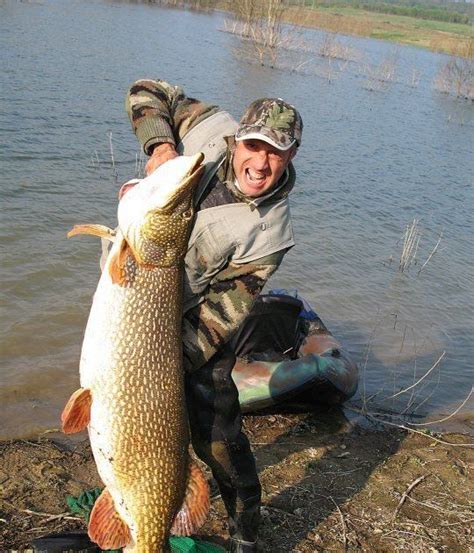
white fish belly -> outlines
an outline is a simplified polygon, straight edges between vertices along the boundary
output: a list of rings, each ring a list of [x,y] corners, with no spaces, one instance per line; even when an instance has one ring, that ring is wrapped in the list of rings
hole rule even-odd
[[[149,271],[138,269],[133,285],[124,287],[112,283],[107,267],[118,244],[114,244],[95,294],[82,349],[80,371],[82,387],[90,389],[92,394],[91,418],[89,426],[90,441],[100,476],[111,494],[118,512],[130,527],[134,543],[144,532],[158,547],[160,536],[166,535],[183,498],[188,441],[181,356],[181,313],[178,294],[180,277],[177,269]]]

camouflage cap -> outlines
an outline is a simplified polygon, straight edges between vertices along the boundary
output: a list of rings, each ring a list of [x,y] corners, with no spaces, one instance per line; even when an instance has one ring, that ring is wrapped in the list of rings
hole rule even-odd
[[[255,101],[248,107],[243,116],[235,136],[236,141],[251,139],[256,139],[264,141],[283,151],[287,150],[296,143],[299,147],[301,143],[303,124],[300,114],[293,106],[278,98],[263,98]]]

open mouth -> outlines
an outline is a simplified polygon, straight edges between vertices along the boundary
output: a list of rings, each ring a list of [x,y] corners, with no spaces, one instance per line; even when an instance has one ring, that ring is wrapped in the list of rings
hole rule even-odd
[[[259,172],[256,172],[248,168],[246,169],[245,170],[245,175],[247,180],[251,183],[256,185],[260,185],[263,184],[266,178],[266,175]]]

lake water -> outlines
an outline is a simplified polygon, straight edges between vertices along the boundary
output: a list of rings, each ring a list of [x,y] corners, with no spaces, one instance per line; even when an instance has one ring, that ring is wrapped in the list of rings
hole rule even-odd
[[[351,37],[339,39],[357,54],[358,62],[328,61],[317,56],[291,51],[281,63],[301,68],[300,72],[262,67],[235,55],[238,38],[222,31],[225,16],[166,9],[139,3],[42,0],[35,2],[0,2],[0,122],[2,286],[0,290],[2,367],[0,376],[1,438],[27,437],[57,426],[59,414],[70,393],[77,387],[80,347],[92,295],[98,279],[99,240],[85,237],[68,241],[65,234],[74,223],[89,222],[115,225],[116,195],[120,183],[135,175],[138,147],[123,107],[125,92],[134,80],[145,77],[162,78],[184,87],[188,94],[220,105],[238,117],[249,102],[260,96],[280,96],[299,107],[305,123],[303,145],[296,159],[298,182],[291,199],[297,243],[270,284],[300,291],[362,366],[359,405],[364,396],[372,407],[425,415],[431,420],[450,414],[467,398],[472,386],[473,332],[473,106],[470,102],[438,94],[431,84],[446,57],[421,50]],[[416,218],[420,235],[415,264],[402,274],[398,270],[405,229]],[[391,60],[396,77],[384,87],[371,77],[386,60]],[[465,429],[472,424],[472,397],[453,419]],[[307,29],[300,37],[317,49],[325,34]],[[413,388],[395,398],[390,397],[419,379],[442,357],[438,365]],[[111,132],[116,176],[112,173],[110,147]],[[441,237],[438,248],[423,270],[419,271]]]

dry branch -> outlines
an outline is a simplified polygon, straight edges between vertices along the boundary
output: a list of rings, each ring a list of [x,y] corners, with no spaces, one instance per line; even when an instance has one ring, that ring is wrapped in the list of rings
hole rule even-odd
[[[474,391],[474,387],[472,387],[470,392],[468,395],[455,411],[449,415],[443,418],[438,420],[421,423],[407,423],[413,426],[424,426],[444,422],[456,415],[464,406],[470,398]]]
[[[68,512],[57,514],[33,511],[28,509],[18,509],[18,511],[26,514],[43,517],[47,517],[44,522],[49,522],[55,520],[67,520],[82,521],[82,519],[78,517],[70,516],[72,515]]]
[[[444,233],[441,233],[437,242],[435,246],[425,262],[419,270],[417,274],[419,275],[423,269],[431,259],[436,252],[438,248],[442,238],[442,234]]]
[[[113,143],[113,136],[111,131],[109,134],[109,146],[111,159],[112,171],[113,174],[115,179],[117,179],[118,175],[115,164],[114,152]]]
[[[404,240],[402,252],[399,265],[399,271],[403,272],[408,269],[414,260],[417,252],[420,238],[420,232],[418,226],[418,220],[414,219],[411,225],[407,225]]]
[[[423,475],[418,478],[409,485],[407,489],[403,494],[401,498],[399,503],[396,508],[393,516],[393,520],[395,520],[397,516],[398,513],[402,507],[404,503],[413,489],[427,477],[429,475]]]
[[[459,447],[474,448],[474,443],[464,443],[460,444],[446,441],[436,437],[431,434],[427,434],[423,431],[412,428],[403,424],[391,422],[386,420],[383,415],[379,416],[375,415],[363,410],[349,407],[345,407],[350,411],[352,411],[366,417],[371,420],[377,423],[383,424],[423,436],[431,440],[441,444],[450,446],[455,447]]]
[[[347,537],[346,526],[345,522],[344,517],[340,508],[338,505],[331,496],[329,496],[329,500],[334,504],[339,514],[341,522],[343,534],[343,543],[344,551],[347,551]]]
[[[426,378],[439,364],[446,354],[446,351],[443,351],[443,352],[438,359],[430,369],[416,382],[410,386],[386,398],[384,398],[385,400],[392,399],[414,388]]]

